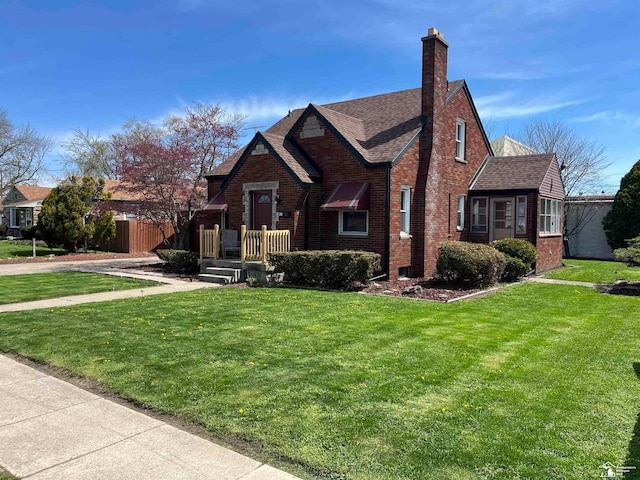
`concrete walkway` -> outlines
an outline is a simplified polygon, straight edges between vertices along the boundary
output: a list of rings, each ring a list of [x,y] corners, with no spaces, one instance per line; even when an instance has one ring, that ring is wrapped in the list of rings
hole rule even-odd
[[[596,283],[575,281],[564,280],[554,279],[550,279],[542,277],[535,277],[535,276],[527,279],[528,282],[540,283],[569,285],[586,287],[595,288],[597,284]]]
[[[0,354],[0,467],[20,478],[32,480],[137,480],[141,479],[212,480],[297,480],[294,476],[254,460],[199,437],[94,394]],[[120,269],[134,264],[157,263],[157,259],[128,259],[116,261],[66,262],[40,264],[0,265],[0,275],[61,271],[87,271],[162,281],[162,286],[133,290],[109,292],[0,306],[0,312],[55,307],[212,287],[209,283],[191,282]]]
[[[191,281],[184,281],[175,277],[140,271],[130,268],[141,265],[156,264],[160,261],[156,258],[105,260],[77,262],[65,262],[0,265],[0,276],[7,275],[76,271],[105,274],[115,276],[148,280],[152,280],[160,283],[160,285],[131,290],[113,291],[82,295],[76,295],[29,302],[0,305],[0,313],[61,307],[86,303],[92,303],[129,298],[194,290],[205,288],[214,288],[220,285],[205,282]]]

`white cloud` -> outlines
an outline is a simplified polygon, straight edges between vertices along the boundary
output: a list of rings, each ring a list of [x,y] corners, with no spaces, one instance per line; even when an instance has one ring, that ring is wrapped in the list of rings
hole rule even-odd
[[[555,95],[541,95],[531,98],[524,98],[518,95],[514,92],[504,92],[504,93],[480,97],[474,101],[481,117],[497,119],[503,119],[523,117],[535,115],[568,107],[581,103],[579,100],[569,100],[563,99]]]
[[[592,114],[573,118],[572,121],[580,123],[602,122],[622,126],[629,128],[636,128],[640,127],[640,116],[630,114],[620,111],[607,110]]]

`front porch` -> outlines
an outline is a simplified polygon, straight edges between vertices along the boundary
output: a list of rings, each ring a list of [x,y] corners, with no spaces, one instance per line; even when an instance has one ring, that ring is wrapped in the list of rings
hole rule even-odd
[[[199,235],[200,243],[199,261],[200,269],[199,280],[225,284],[244,281],[248,278],[255,278],[259,281],[266,281],[274,269],[268,263],[268,253],[290,252],[290,230],[269,230],[263,225],[261,230],[247,230],[243,224],[233,245],[225,245],[225,239],[234,238],[234,236],[223,235],[224,230],[216,224],[213,229],[205,229],[204,225],[200,225]],[[220,258],[228,256],[226,251],[237,252],[239,258]]]

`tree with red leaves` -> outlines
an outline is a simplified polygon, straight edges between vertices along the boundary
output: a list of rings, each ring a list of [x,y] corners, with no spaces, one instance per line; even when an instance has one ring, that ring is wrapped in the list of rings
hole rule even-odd
[[[151,221],[161,229],[165,243],[169,243],[163,227],[167,221],[172,224],[175,234],[172,248],[183,249],[187,246],[189,226],[196,212],[206,205],[206,182],[203,175],[221,162],[236,149],[240,131],[244,122],[244,115],[229,113],[218,105],[197,104],[187,107],[183,116],[170,116],[164,119],[161,126],[157,126],[148,121],[132,120],[123,126],[122,132],[111,136],[111,142],[118,161],[118,175],[125,188],[139,197],[140,215]]]

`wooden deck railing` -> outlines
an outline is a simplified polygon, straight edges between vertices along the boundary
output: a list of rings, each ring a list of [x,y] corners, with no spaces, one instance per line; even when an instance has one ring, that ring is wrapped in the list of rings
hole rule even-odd
[[[267,230],[267,227],[263,225],[261,230],[249,230],[243,225],[240,230],[240,260],[244,262],[248,260],[258,260],[265,264],[267,263],[267,257],[268,253],[285,252],[290,251],[290,234],[289,230]],[[200,258],[211,258],[218,259],[220,255],[220,226],[216,224],[213,230],[204,229],[204,225],[200,225]]]

